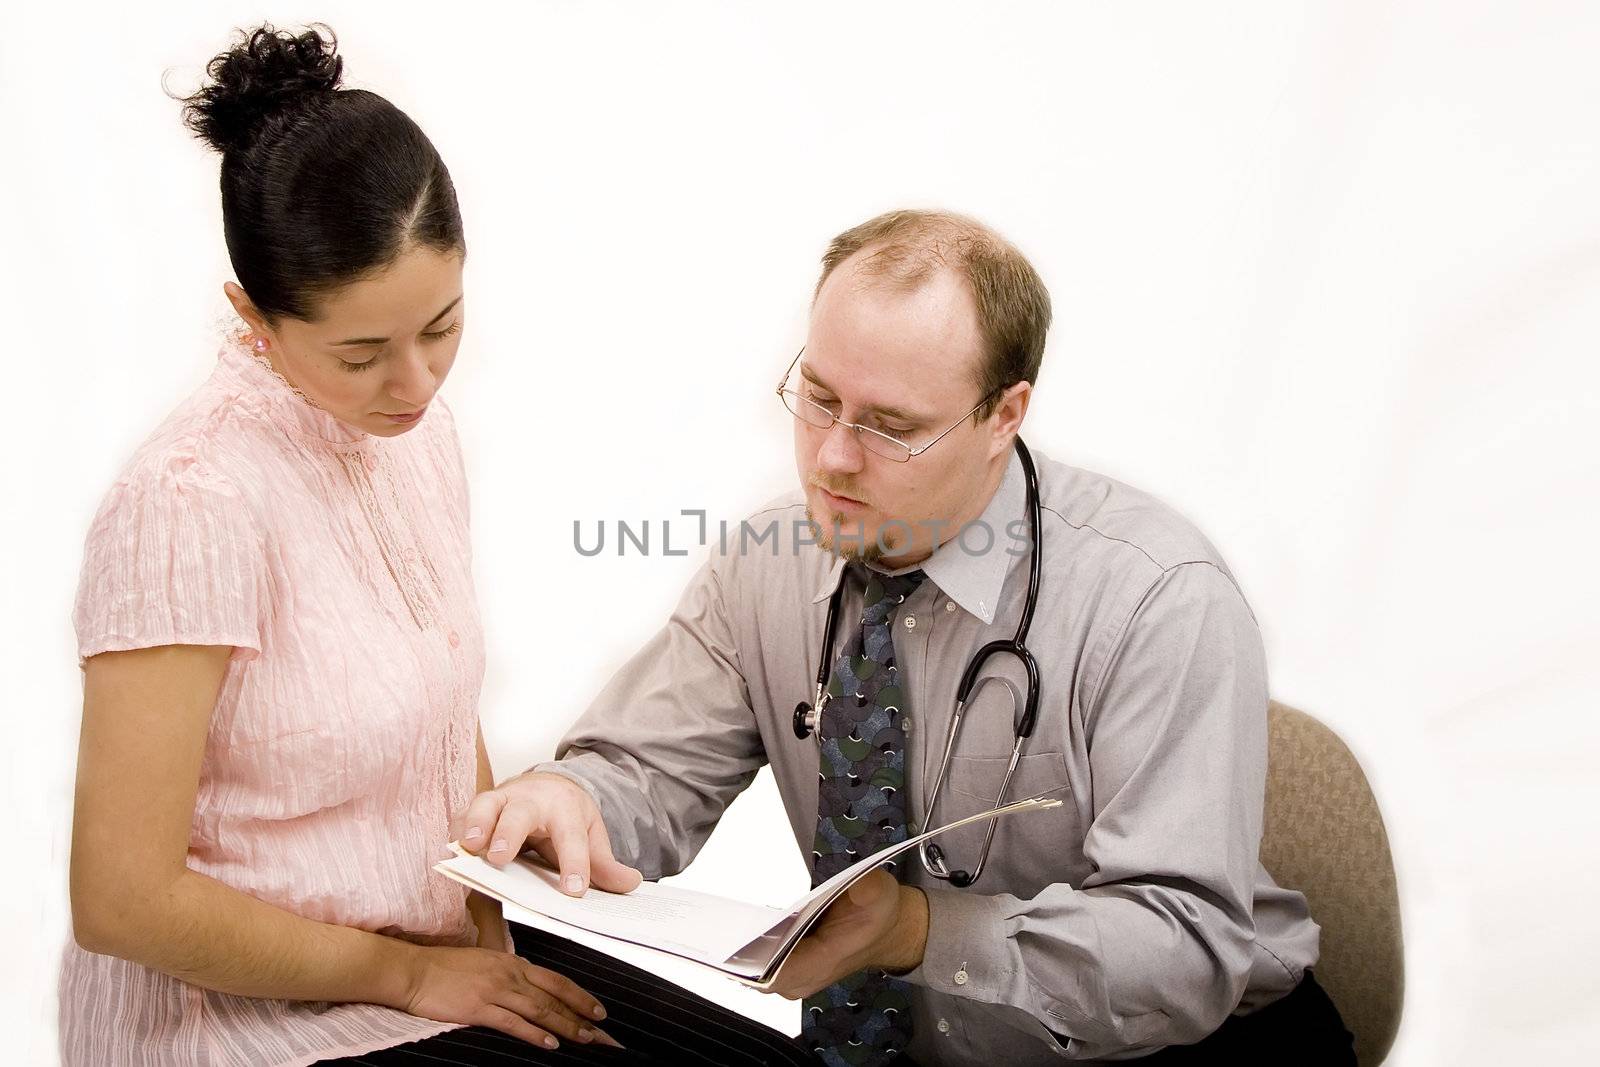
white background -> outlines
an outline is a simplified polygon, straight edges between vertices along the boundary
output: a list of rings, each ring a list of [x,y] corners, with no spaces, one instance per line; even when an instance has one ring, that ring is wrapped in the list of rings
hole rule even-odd
[[[215,160],[184,132],[159,78],[186,92],[236,24],[324,18],[340,33],[351,84],[381,91],[421,122],[454,172],[469,234],[467,337],[446,393],[458,415],[473,487],[477,580],[491,649],[482,715],[500,774],[539,759],[612,671],[660,624],[701,557],[577,556],[572,521],[665,519],[688,507],[731,520],[793,483],[788,426],[770,387],[799,342],[817,258],[831,234],[894,205],[950,206],[990,221],[1027,251],[1053,290],[1057,319],[1026,435],[1043,452],[1150,489],[1197,521],[1229,559],[1263,624],[1276,697],[1309,709],[1340,731],[1363,761],[1384,808],[1399,870],[1410,972],[1396,1063],[1594,1062],[1596,1035],[1595,656],[1600,290],[1600,10],[1580,3],[1275,3],[1244,5],[938,4],[314,4],[34,5],[10,12],[0,43],[0,312],[3,316],[3,626],[7,852],[0,1001],[8,1063],[54,1060],[54,966],[66,932],[65,869],[80,693],[69,614],[87,521],[117,468],[162,416],[210,372],[228,265],[221,238]],[[805,887],[805,874],[766,778],[738,803],[684,881],[774,903]],[[770,1000],[761,1010],[783,1025],[793,1006]]]

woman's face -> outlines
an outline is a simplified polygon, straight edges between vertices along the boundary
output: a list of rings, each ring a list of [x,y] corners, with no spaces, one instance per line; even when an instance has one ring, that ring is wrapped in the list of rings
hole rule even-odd
[[[461,253],[412,246],[387,268],[346,285],[318,299],[316,320],[282,318],[276,328],[268,327],[238,286],[230,282],[225,288],[230,301],[251,326],[255,336],[269,342],[265,354],[281,375],[329,414],[348,426],[377,436],[395,437],[418,425],[454,362],[464,323]]]

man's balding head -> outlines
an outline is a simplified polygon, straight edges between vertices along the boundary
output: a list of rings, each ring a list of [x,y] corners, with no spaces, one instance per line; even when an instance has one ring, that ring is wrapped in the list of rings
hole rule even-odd
[[[989,396],[1018,381],[1035,382],[1051,317],[1050,296],[1039,276],[1021,252],[987,226],[966,216],[940,211],[898,210],[879,215],[836,236],[825,251],[816,293],[847,260],[855,284],[881,284],[909,291],[925,285],[936,274],[948,270],[963,281],[972,299],[977,327],[984,343],[985,359],[974,371],[981,395]]]

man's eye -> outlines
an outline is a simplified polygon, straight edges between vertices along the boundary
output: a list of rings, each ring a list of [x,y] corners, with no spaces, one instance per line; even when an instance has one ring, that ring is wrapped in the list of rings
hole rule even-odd
[[[836,412],[839,406],[839,401],[835,398],[827,395],[819,394],[812,390],[807,390],[807,398],[819,405]]]
[[[912,433],[914,428],[910,427],[900,427],[885,425],[881,425],[878,430],[886,435],[897,439],[901,439]]]

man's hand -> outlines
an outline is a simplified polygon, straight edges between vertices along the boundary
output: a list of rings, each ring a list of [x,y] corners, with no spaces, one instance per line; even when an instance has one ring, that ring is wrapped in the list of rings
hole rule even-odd
[[[855,972],[872,967],[892,973],[906,973],[921,964],[926,945],[928,919],[927,898],[920,889],[899,884],[887,871],[880,867],[861,879],[829,907],[810,932],[797,945],[776,976],[772,990],[788,999],[801,999]]]
[[[452,835],[467,851],[481,855],[493,865],[503,866],[530,844],[544,859],[560,870],[562,891],[580,897],[591,884],[603,890],[625,894],[640,885],[641,872],[615,860],[599,809],[586,791],[565,776],[543,772],[527,772],[479,794],[452,823]]]

